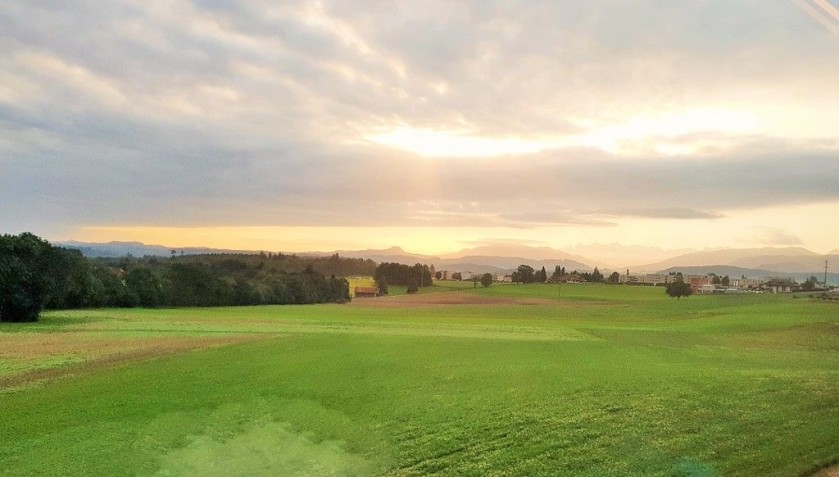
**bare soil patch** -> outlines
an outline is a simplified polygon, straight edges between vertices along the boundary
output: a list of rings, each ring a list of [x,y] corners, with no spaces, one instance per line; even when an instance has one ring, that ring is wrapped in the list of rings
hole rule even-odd
[[[42,367],[12,374],[0,376],[0,390],[23,385],[42,380],[58,378],[69,375],[90,372],[115,366],[122,363],[141,360],[183,352],[246,342],[265,338],[245,335],[240,336],[206,337],[164,337],[142,338],[106,337],[92,336],[76,333],[34,333],[23,336],[19,334],[0,336],[0,358],[33,362],[37,365],[39,360],[59,356],[77,356],[81,361],[77,363],[51,367]]]
[[[823,469],[813,475],[812,477],[839,477],[839,464]]]
[[[558,304],[555,300],[538,298],[486,296],[469,293],[457,292],[443,292],[437,293],[370,298],[354,298],[350,306],[378,308],[405,308],[446,305],[535,305]]]

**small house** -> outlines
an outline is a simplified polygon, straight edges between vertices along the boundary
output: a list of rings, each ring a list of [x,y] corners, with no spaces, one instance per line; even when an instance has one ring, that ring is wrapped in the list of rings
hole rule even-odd
[[[356,298],[369,297],[376,297],[380,296],[378,288],[374,287],[366,287],[358,286],[354,288],[354,295]]]

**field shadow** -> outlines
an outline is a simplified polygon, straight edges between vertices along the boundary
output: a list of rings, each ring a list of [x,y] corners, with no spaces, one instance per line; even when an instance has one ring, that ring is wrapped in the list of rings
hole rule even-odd
[[[103,321],[105,318],[89,316],[57,316],[45,315],[40,317],[37,322],[26,322],[22,323],[14,322],[0,322],[0,332],[6,333],[47,331],[58,330],[67,331],[64,329],[75,325],[79,325]]]

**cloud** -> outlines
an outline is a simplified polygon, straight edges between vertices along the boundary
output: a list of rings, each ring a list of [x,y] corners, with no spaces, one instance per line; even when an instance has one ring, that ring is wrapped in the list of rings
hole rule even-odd
[[[603,215],[610,216],[651,218],[672,219],[715,219],[722,218],[723,215],[716,213],[711,213],[688,208],[660,207],[662,208],[628,209],[624,209],[604,210],[599,212]]]
[[[756,238],[758,242],[768,245],[777,246],[791,246],[802,245],[803,241],[795,235],[781,228],[764,227],[766,228],[760,228],[760,232]]]
[[[826,0],[813,0],[812,5],[808,1],[802,0],[793,0],[794,3],[805,13],[828,30],[839,36],[839,11]]]
[[[481,238],[476,240],[465,240],[461,241],[462,244],[469,247],[474,247],[498,245],[504,245],[529,246],[536,247],[550,245],[546,242],[541,240],[531,239],[524,240],[516,239]]]
[[[839,74],[837,43],[791,3],[714,1],[662,6],[660,2],[426,2],[174,1],[165,5],[153,2],[7,2],[0,10],[0,229],[56,230],[81,225],[440,225],[509,227],[608,226],[620,218],[640,217],[667,220],[714,220],[728,211],[839,199],[838,137],[839,107],[831,80]],[[462,131],[487,154],[431,158],[364,139],[402,126],[421,131]],[[439,135],[420,137],[421,146],[441,148]],[[720,116],[749,127],[722,128]],[[609,132],[616,148],[597,141]],[[722,113],[696,119],[695,110]]]

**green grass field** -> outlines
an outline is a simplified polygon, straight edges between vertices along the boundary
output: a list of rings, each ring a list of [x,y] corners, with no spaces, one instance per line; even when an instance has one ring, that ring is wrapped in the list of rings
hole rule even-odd
[[[587,285],[498,285],[473,290],[471,283],[460,289],[438,287],[420,295],[360,299],[351,304],[202,309],[65,311],[44,313],[41,323],[0,327],[0,475],[283,475],[357,475],[804,476],[839,459],[839,309],[837,304],[779,295],[696,296],[680,300],[668,299],[660,288]]]

